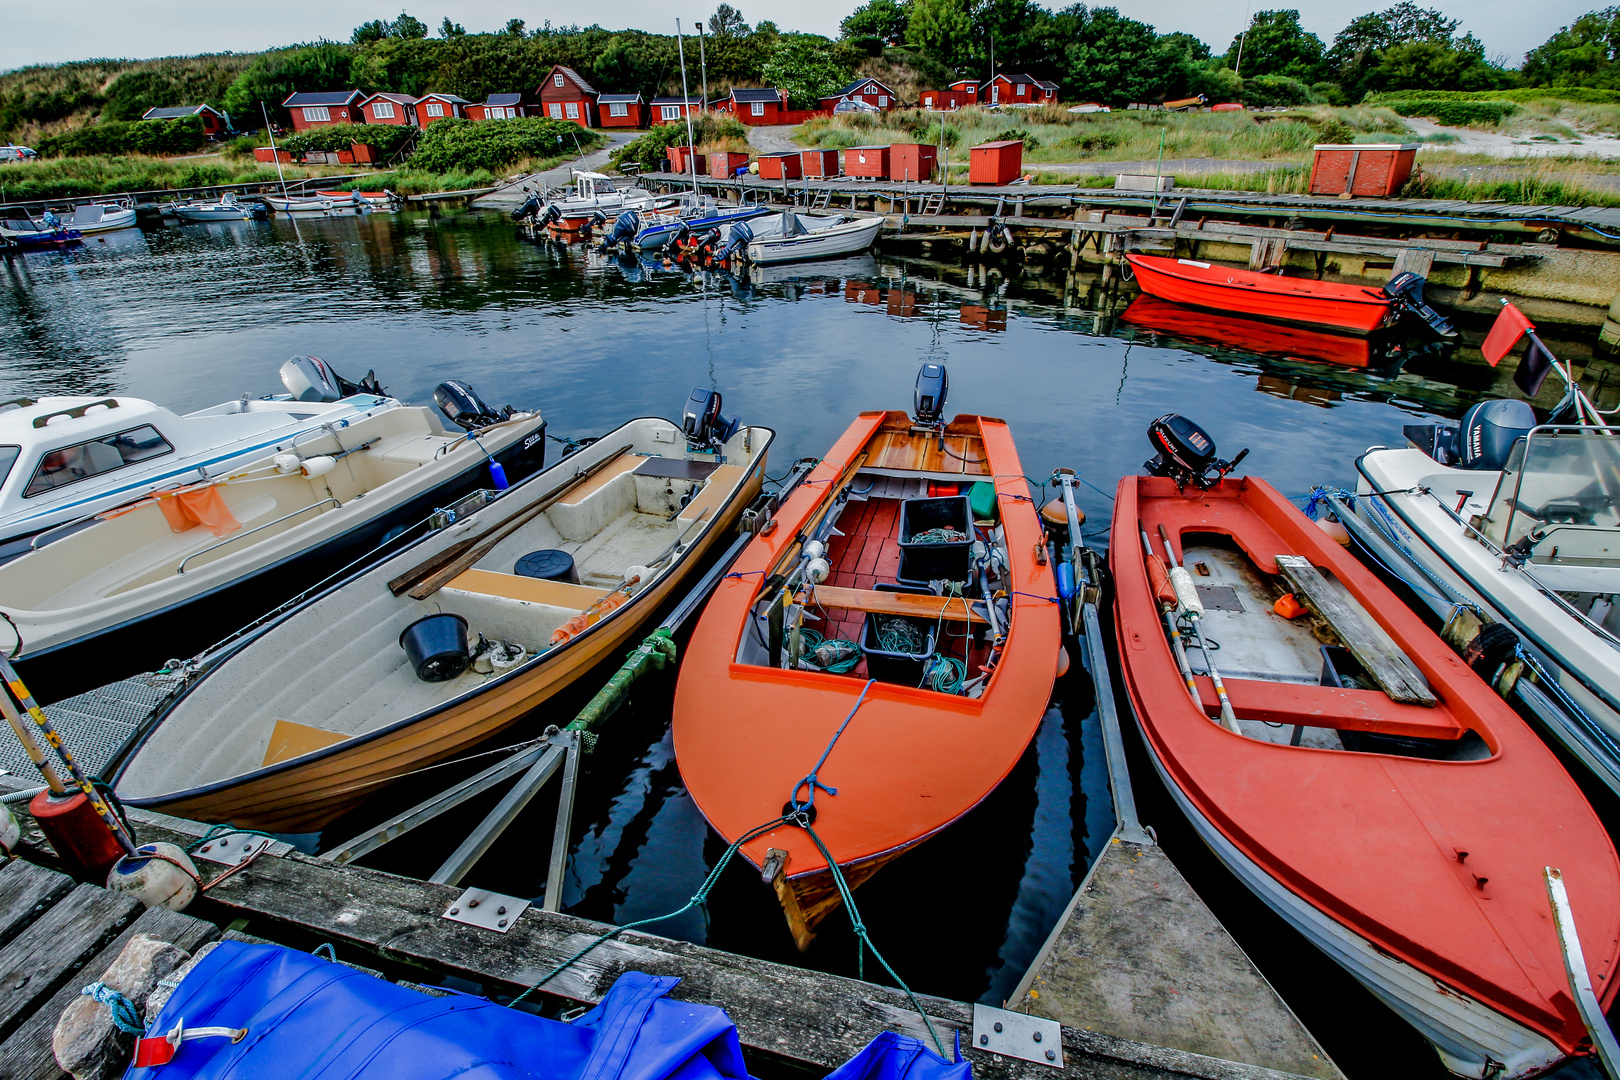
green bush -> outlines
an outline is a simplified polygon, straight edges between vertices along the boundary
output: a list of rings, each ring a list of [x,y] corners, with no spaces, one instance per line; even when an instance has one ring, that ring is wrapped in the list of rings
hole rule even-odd
[[[1620,104],[1620,91],[1575,87],[1544,87],[1489,91],[1423,91],[1419,95],[1410,90],[1369,93],[1363,100],[1364,104],[1386,103],[1411,100],[1419,97],[1423,100],[1528,102],[1538,100],[1558,100],[1581,104]]]
[[[488,121],[448,119],[435,122],[422,132],[411,162],[413,168],[435,173],[447,173],[453,170],[486,170],[497,174],[525,159],[555,157],[565,153],[588,152],[604,141],[599,133],[568,121],[545,118],[520,118]]]
[[[348,151],[353,143],[369,144],[385,158],[390,157],[414,136],[418,129],[404,125],[364,124],[334,124],[312,128],[288,137],[277,146],[297,156],[309,151]]]
[[[1387,105],[1402,116],[1431,118],[1444,125],[1463,127],[1493,127],[1499,125],[1502,120],[1519,112],[1519,106],[1510,101],[1472,101],[1425,97],[1387,102]]]
[[[617,169],[627,162],[637,163],[644,170],[651,171],[663,168],[667,160],[666,150],[672,146],[685,145],[689,139],[685,120],[677,122],[655,125],[644,135],[615,149],[610,156],[610,166]],[[722,114],[707,113],[692,118],[692,137],[694,147],[731,138],[747,139],[747,127],[734,117]]]
[[[1025,151],[1034,151],[1040,147],[1040,140],[1024,128],[1007,128],[996,134],[990,141],[1023,141]]]
[[[241,136],[226,144],[223,151],[227,157],[237,160],[251,158],[258,144],[256,139],[251,136]]]
[[[37,148],[42,157],[135,154],[159,155],[182,153],[198,149],[204,144],[205,138],[200,118],[193,116],[173,120],[119,121],[91,125],[42,139]]]
[[[1277,106],[1295,106],[1319,102],[1320,98],[1304,83],[1299,80],[1281,75],[1263,75],[1243,80],[1240,100],[1247,106],[1258,108]]]

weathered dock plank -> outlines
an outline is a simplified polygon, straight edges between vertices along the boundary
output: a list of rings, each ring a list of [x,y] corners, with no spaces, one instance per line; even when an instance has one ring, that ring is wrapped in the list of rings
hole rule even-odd
[[[7,944],[46,911],[59,898],[73,888],[73,881],[67,875],[14,858],[0,869],[0,946]]]
[[[1189,1052],[1330,1080],[1343,1080],[1341,1072],[1196,894],[1159,847],[1115,841],[1107,846],[1010,1001],[1011,1008],[1057,1020],[1066,1027],[1105,1031],[1129,1039],[1157,1039]]]
[[[170,943],[189,953],[220,935],[219,929],[211,923],[187,915],[159,908],[147,910],[81,968],[79,977],[70,979],[0,1044],[0,1076],[8,1080],[63,1080],[65,1075],[56,1063],[51,1046],[52,1033],[61,1014],[80,993],[83,986],[97,979],[114,961],[133,936],[140,933]]]
[[[6,1039],[93,957],[135,919],[142,907],[138,901],[86,883],[72,889],[0,950],[0,1039]]]

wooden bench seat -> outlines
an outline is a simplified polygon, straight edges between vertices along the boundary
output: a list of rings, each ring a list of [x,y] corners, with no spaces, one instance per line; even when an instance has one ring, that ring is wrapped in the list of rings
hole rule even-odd
[[[939,619],[942,615],[945,621],[987,625],[987,620],[976,612],[960,597],[944,597],[931,595],[843,588],[820,585],[815,588],[812,602],[824,608],[848,610],[931,619]]]
[[[578,486],[557,501],[557,505],[566,506],[573,506],[577,505],[624,473],[633,471],[647,459],[644,455],[626,452],[604,466],[588,480]]]
[[[1447,712],[1419,705],[1395,703],[1384,692],[1235,678],[1223,678],[1235,714],[1242,720],[1295,726],[1366,732],[1397,736],[1452,740],[1459,739],[1465,730]],[[1212,719],[1219,714],[1219,700],[1211,680],[1205,676],[1196,676],[1201,703]]]
[[[484,595],[506,598],[574,610],[584,610],[607,594],[606,590],[566,582],[535,578],[472,568],[463,572],[448,583],[446,588]]]

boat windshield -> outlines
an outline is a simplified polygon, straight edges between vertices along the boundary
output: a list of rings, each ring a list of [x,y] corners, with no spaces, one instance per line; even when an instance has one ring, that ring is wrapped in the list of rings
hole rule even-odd
[[[1533,564],[1620,567],[1620,435],[1606,429],[1587,427],[1539,427],[1513,448],[1485,522],[1485,534],[1498,545],[1527,553]]]

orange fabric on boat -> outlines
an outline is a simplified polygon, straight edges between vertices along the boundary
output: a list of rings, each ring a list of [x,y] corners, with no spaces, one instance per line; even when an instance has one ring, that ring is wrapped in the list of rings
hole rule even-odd
[[[153,495],[174,533],[183,533],[200,524],[208,526],[216,537],[223,537],[239,529],[240,525],[225,503],[218,487],[211,484],[206,486],[179,490],[174,492],[158,492]]]
[[[550,640],[552,646],[558,645],[583,632],[629,599],[629,595],[621,590],[603,598],[566,622],[554,632]]]

